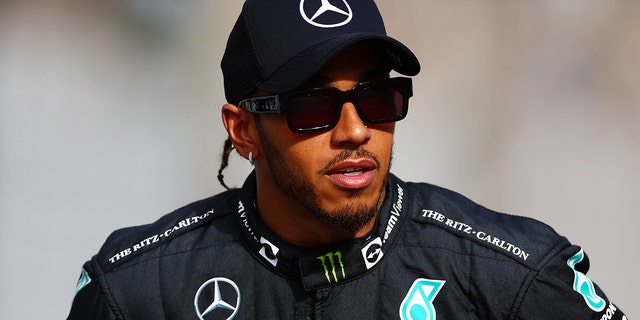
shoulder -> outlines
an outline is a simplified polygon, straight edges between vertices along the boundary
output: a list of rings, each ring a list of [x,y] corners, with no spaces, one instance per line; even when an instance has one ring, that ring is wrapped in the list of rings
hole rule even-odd
[[[479,292],[491,292],[491,295],[473,296],[472,301],[484,300],[490,308],[478,309],[478,313],[487,313],[483,318],[538,319],[626,319],[623,313],[612,304],[601,289],[586,276],[590,263],[583,249],[572,244],[548,225],[535,219],[497,212],[480,205],[456,192],[425,183],[405,183],[399,180],[394,180],[403,190],[404,201],[409,207],[409,219],[404,227],[403,237],[404,245],[413,247],[424,252],[411,257],[425,256],[425,268],[432,268],[430,274],[435,274],[443,279],[455,279],[468,293],[464,279],[468,279]]]
[[[452,241],[448,237],[462,240],[466,245],[467,249],[476,253],[490,251],[533,269],[539,269],[553,256],[563,249],[570,246],[568,240],[560,235],[550,226],[540,221],[530,218],[493,211],[479,204],[456,192],[426,183],[404,183],[406,197],[411,208],[410,217],[414,224],[435,228],[445,235],[445,239],[435,239],[435,241]],[[487,250],[473,249],[481,247]]]
[[[154,249],[163,246],[177,242],[186,242],[187,248],[190,242],[196,242],[200,234],[211,228],[213,223],[218,224],[231,224],[230,214],[236,210],[237,202],[232,200],[237,199],[238,190],[229,191],[192,203],[163,216],[155,222],[144,225],[125,228],[114,231],[107,239],[98,253],[91,261],[93,266],[105,273],[110,271],[117,267],[142,259]]]

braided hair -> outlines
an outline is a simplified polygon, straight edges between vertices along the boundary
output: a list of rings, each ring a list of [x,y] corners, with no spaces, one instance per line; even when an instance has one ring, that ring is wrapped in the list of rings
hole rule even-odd
[[[223,152],[221,158],[221,163],[220,168],[219,168],[217,177],[219,182],[225,189],[230,190],[230,188],[228,187],[224,181],[224,176],[222,172],[228,165],[229,161],[229,157],[231,153],[235,148],[232,142],[230,137],[229,137],[225,140],[224,144],[224,147]]]

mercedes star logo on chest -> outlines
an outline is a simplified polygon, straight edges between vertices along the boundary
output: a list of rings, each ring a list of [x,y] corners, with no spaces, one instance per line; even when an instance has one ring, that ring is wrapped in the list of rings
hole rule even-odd
[[[221,277],[217,277],[209,280],[201,285],[196,294],[194,301],[195,310],[197,315],[200,320],[229,320],[234,318],[238,311],[240,304],[240,291],[238,287],[232,280]]]

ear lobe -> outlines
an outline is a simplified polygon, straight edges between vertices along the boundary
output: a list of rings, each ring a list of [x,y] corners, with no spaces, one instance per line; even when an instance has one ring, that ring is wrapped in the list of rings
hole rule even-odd
[[[254,120],[252,114],[249,113],[232,104],[225,104],[222,108],[222,121],[236,149],[243,157],[248,158],[249,152],[253,152],[254,159],[258,152],[257,147],[258,146]]]

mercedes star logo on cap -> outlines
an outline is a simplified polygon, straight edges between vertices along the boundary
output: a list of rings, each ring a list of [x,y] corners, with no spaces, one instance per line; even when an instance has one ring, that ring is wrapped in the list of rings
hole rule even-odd
[[[349,5],[346,0],[342,0],[342,4],[335,0],[332,2],[338,2],[338,5],[331,4],[331,0],[300,0],[300,13],[306,22],[312,25],[323,28],[331,28],[345,25],[350,22],[353,16],[353,13]],[[307,7],[311,7],[310,3],[313,4],[313,8],[318,8],[314,10]],[[304,5],[306,1],[307,6]],[[319,8],[316,4],[319,4]]]

